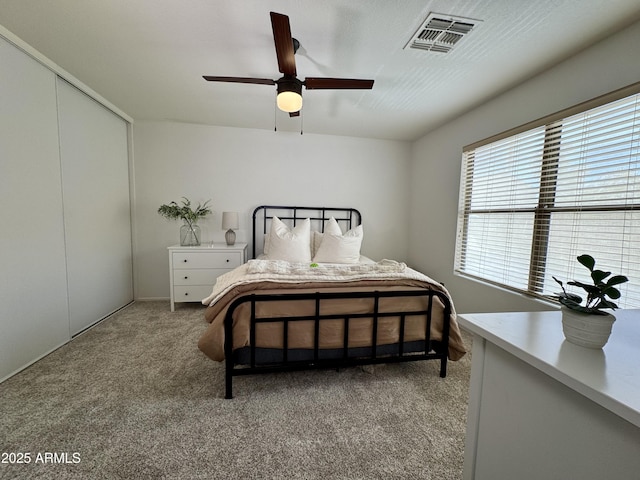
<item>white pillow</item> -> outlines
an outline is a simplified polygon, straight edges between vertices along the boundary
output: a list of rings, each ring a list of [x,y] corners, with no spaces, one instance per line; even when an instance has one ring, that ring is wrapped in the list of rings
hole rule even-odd
[[[326,233],[336,235],[342,235],[342,231],[338,223],[332,215],[325,225],[324,229],[324,233],[315,231],[312,232],[312,257],[316,257],[315,256],[322,242],[323,236],[325,232]]]
[[[338,223],[333,216],[332,216],[325,225],[324,229],[324,233],[326,233],[334,235],[342,235],[342,231]]]
[[[360,256],[360,251],[363,238],[363,229],[361,225],[343,234],[333,234],[329,233],[325,230],[321,243],[313,259],[314,262],[323,263],[358,263]]]
[[[305,219],[295,227],[291,229],[278,218],[275,215],[272,220],[269,236],[267,258],[271,260],[282,260],[292,262],[300,262],[304,263],[311,261],[310,240],[310,219]]]

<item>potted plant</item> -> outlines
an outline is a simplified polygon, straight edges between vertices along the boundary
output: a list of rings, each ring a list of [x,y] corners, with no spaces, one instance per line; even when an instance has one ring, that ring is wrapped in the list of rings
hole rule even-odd
[[[604,309],[614,310],[619,307],[612,301],[619,299],[622,293],[615,287],[626,282],[628,278],[623,275],[617,275],[611,276],[611,272],[595,269],[595,260],[591,255],[584,254],[577,257],[578,262],[589,270],[592,284],[581,282],[576,280],[567,282],[566,284],[584,289],[587,295],[583,305],[583,298],[578,294],[567,292],[563,282],[555,277],[552,278],[562,287],[562,292],[555,294],[562,307],[562,313],[563,331],[567,340],[575,344],[591,348],[601,348],[607,343],[615,317]]]
[[[181,206],[174,201],[160,206],[157,212],[162,216],[171,220],[183,220],[184,224],[180,227],[180,246],[199,246],[201,237],[200,232],[200,228],[197,224],[197,220],[204,217],[212,212],[208,205],[211,200],[207,200],[204,204],[199,204],[193,209],[190,201],[186,197],[182,197]]]

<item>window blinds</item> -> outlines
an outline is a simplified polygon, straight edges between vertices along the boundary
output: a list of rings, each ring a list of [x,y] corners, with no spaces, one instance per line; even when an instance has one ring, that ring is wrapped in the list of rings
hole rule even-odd
[[[589,272],[575,260],[578,255],[588,253],[595,258],[599,268],[628,276],[631,281],[621,286],[622,297],[617,303],[622,308],[640,308],[640,95],[636,94],[563,117],[558,115],[541,120],[539,124],[512,135],[467,148],[463,153],[455,265],[456,272],[533,295],[547,297],[560,289],[553,279],[590,281]]]

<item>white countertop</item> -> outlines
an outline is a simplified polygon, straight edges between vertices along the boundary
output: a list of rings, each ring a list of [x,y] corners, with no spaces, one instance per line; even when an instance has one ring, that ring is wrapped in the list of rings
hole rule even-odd
[[[575,345],[566,341],[562,332],[561,311],[533,312],[513,312],[470,314],[458,314],[458,322],[462,328],[489,341],[635,425],[640,427],[640,310],[615,310],[616,319],[610,339],[602,350],[589,349]]]

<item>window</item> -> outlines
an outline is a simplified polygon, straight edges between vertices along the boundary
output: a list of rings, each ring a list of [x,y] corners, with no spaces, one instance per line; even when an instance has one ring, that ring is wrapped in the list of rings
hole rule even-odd
[[[630,87],[464,149],[458,221],[455,272],[532,295],[547,298],[559,290],[552,276],[565,280],[590,280],[587,270],[576,261],[578,255],[588,253],[596,259],[597,267],[628,276],[630,281],[620,287],[622,298],[617,302],[620,308],[640,308],[640,93],[640,83]]]

